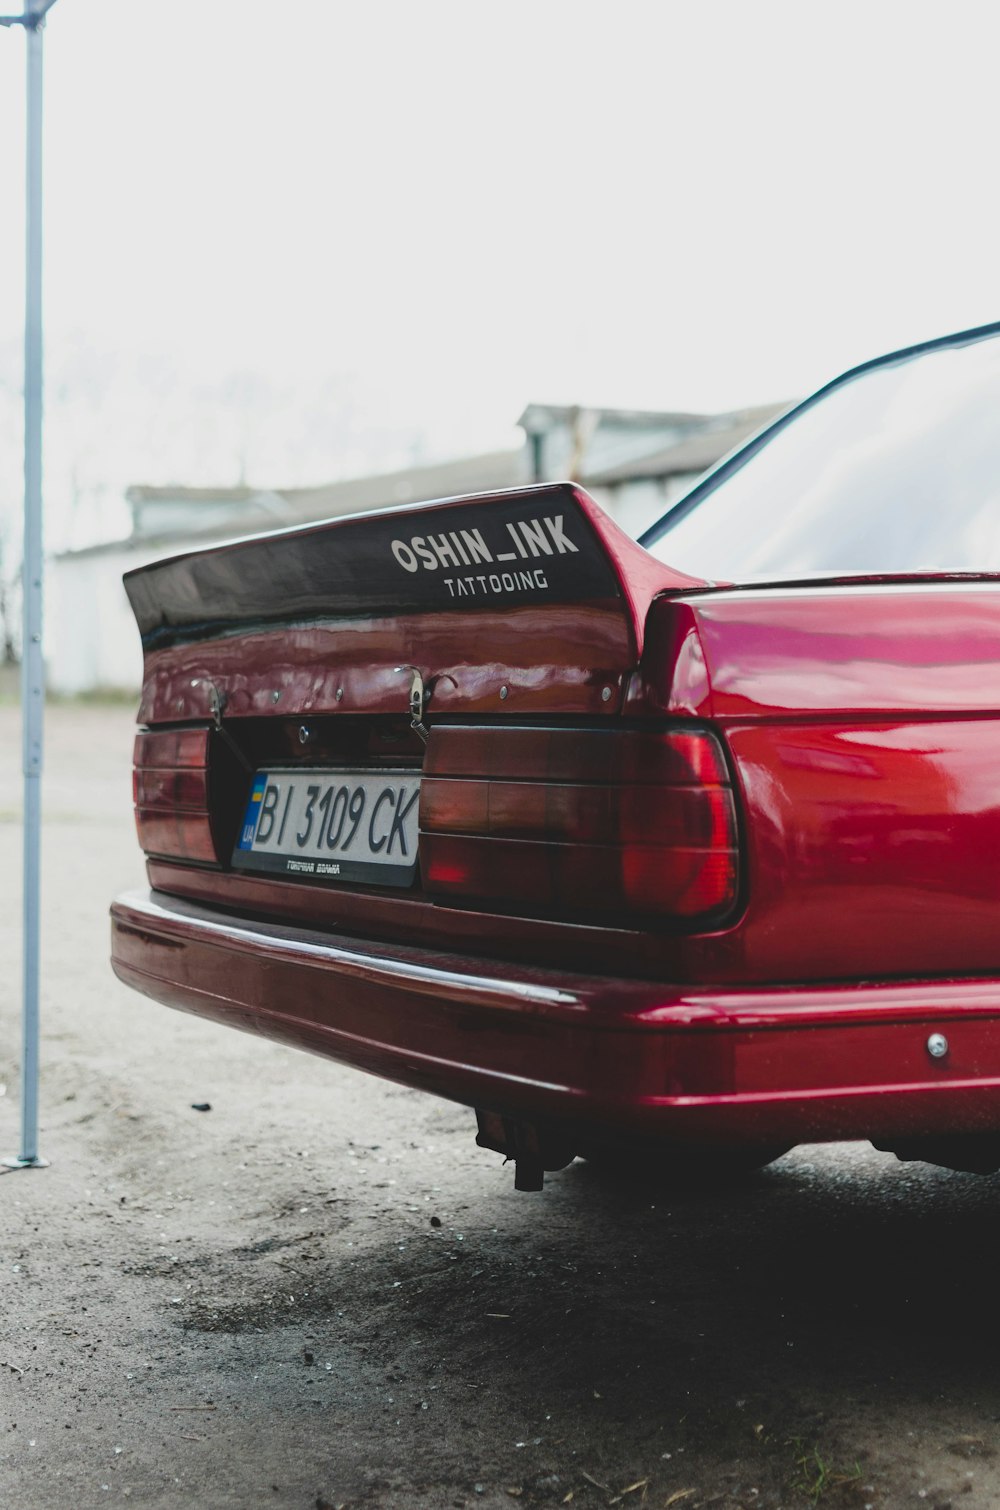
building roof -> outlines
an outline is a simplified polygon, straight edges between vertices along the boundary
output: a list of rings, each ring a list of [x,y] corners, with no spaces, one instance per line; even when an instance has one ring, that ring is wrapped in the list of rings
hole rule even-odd
[[[532,403],[525,408],[517,423],[528,434],[544,433],[556,427],[571,427],[584,417],[595,420],[605,429],[636,430],[687,427],[710,423],[714,417],[708,414],[668,411],[657,411],[611,408],[583,405],[553,405]]]
[[[195,506],[205,503],[226,502],[238,503],[248,501],[260,495],[264,490],[247,485],[214,487],[206,486],[195,487],[179,484],[155,485],[138,484],[126,488],[125,499],[131,505],[152,502],[178,502]]]
[[[527,461],[522,447],[341,481],[318,487],[268,490],[245,486],[212,488],[163,485],[134,485],[125,494],[135,516],[147,505],[191,506],[191,517],[183,523],[134,531],[131,536],[57,553],[57,558],[78,557],[140,547],[192,546],[322,520],[376,508],[517,486],[527,480]],[[198,511],[218,504],[233,505],[232,518],[215,516],[199,524]]]
[[[289,522],[297,523],[328,518],[353,512],[475,492],[486,492],[516,486],[526,480],[526,458],[521,447],[338,482],[319,487],[280,491],[288,509]]]
[[[244,485],[216,487],[171,485],[133,485],[126,490],[126,501],[134,507],[151,503],[190,506],[194,513],[205,504],[246,504],[252,510],[281,515],[291,523],[320,519],[379,507],[477,491],[487,491],[514,486],[524,479],[524,457],[521,447],[451,460],[309,487],[264,489]]]
[[[123,550],[190,547],[379,508],[514,487],[530,481],[530,455],[524,446],[311,487],[262,489],[246,485],[219,487],[138,484],[125,492],[135,518],[132,536],[58,554],[73,557]],[[518,421],[528,434],[546,434],[561,426],[571,432],[582,423],[617,432],[623,439],[600,464],[588,466],[585,447],[579,459],[579,478],[584,485],[612,487],[629,482],[702,473],[785,409],[786,405],[769,405],[718,415],[531,404]],[[640,437],[645,430],[651,432],[645,443],[656,448],[642,452]],[[678,433],[672,444],[663,444],[671,429]]]
[[[588,475],[585,480],[592,485],[611,486],[625,482],[701,473],[705,471],[783,412],[789,406],[783,403],[760,406],[719,417],[679,442]]]

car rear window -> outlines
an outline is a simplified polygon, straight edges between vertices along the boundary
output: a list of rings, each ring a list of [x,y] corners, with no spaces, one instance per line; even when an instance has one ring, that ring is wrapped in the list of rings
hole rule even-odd
[[[787,580],[814,575],[952,571],[980,573],[1000,572],[1000,336],[994,334],[905,356],[847,377],[809,403],[735,469],[697,489],[646,534],[642,542],[656,557],[687,573],[724,581]]]

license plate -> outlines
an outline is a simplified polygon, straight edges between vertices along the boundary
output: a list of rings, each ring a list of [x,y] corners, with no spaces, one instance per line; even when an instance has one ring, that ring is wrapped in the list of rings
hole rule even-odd
[[[417,863],[419,776],[411,771],[299,770],[257,771],[232,862],[236,868],[316,881],[350,881],[389,886],[407,886],[413,882]]]

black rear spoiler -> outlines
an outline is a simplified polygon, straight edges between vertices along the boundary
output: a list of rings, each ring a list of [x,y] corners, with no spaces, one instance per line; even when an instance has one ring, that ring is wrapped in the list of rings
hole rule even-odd
[[[616,526],[583,490],[570,483],[555,483],[352,516],[304,528],[281,531],[163,560],[127,573],[124,582],[146,650],[270,625],[448,610],[493,612],[527,603],[624,599],[635,646],[640,648],[646,608],[653,593],[705,585],[658,563]]]

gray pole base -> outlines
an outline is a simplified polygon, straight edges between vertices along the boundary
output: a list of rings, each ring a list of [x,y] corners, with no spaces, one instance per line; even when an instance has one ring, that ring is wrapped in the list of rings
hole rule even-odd
[[[12,1170],[32,1168],[49,1168],[49,1161],[37,1155],[32,1157],[12,1156],[0,1159],[0,1165]]]

